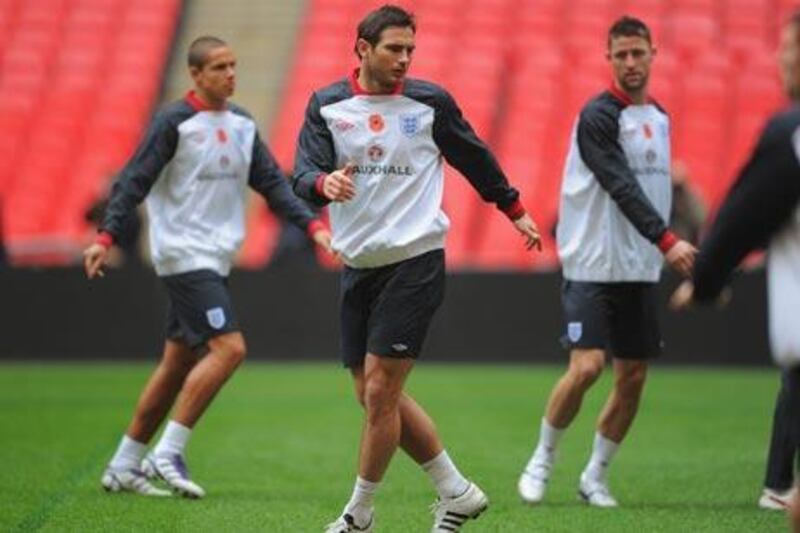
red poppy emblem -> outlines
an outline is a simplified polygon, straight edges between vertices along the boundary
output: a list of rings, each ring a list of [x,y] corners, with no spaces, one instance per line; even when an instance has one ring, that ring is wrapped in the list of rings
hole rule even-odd
[[[218,129],[217,132],[217,137],[220,143],[226,143],[228,138],[227,134],[224,129]]]
[[[374,132],[379,132],[383,130],[385,126],[384,118],[379,114],[376,113],[369,116],[369,128]]]
[[[649,124],[645,123],[643,126],[643,130],[645,138],[650,140],[653,136],[652,130]]]

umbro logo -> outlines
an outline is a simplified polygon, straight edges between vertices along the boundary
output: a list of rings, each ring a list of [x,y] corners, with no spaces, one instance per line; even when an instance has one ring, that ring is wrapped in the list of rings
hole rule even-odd
[[[355,124],[343,119],[337,119],[333,122],[333,126],[338,132],[343,133],[349,131],[355,128]]]

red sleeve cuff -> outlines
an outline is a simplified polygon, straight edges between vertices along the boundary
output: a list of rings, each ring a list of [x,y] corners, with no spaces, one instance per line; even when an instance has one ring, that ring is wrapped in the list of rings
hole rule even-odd
[[[314,219],[308,224],[306,232],[309,237],[313,237],[314,234],[319,231],[326,230],[327,228],[325,224],[318,219]]]
[[[678,241],[678,237],[671,231],[667,230],[658,241],[658,247],[662,253],[662,254],[666,254]]]
[[[102,245],[106,248],[110,248],[114,244],[114,240],[113,235],[105,231],[100,231],[95,239],[95,243]]]
[[[324,178],[328,175],[323,173],[316,178],[314,188],[315,192],[322,198],[326,198],[326,197],[323,191]]]
[[[526,214],[526,210],[520,200],[516,200],[515,202],[508,206],[500,209],[510,220],[514,221],[518,219]]]

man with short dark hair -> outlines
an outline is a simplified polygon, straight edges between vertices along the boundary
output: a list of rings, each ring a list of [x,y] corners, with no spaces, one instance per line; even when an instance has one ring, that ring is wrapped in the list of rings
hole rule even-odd
[[[440,496],[434,510],[433,531],[458,531],[466,520],[477,517],[489,504],[480,488],[461,474],[445,450],[431,418],[403,388],[421,350],[428,326],[444,295],[444,241],[449,222],[441,207],[443,188],[443,158],[464,174],[485,201],[495,203],[524,237],[529,249],[540,244],[539,232],[488,148],[475,134],[448,93],[432,83],[406,77],[415,47],[415,22],[411,14],[396,6],[385,6],[368,14],[359,25],[355,49],[361,65],[352,75],[312,94],[299,140],[295,173],[295,192],[316,204],[329,206],[335,250],[345,263],[341,285],[342,358],[354,378],[356,396],[366,412],[360,452],[358,474],[352,497],[337,520],[328,526],[328,533],[374,530],[373,498],[398,445],[428,473]]]
[[[800,493],[794,488],[796,472],[796,454],[800,446],[800,321],[797,316],[800,305],[800,104],[800,12],[796,12],[782,28],[779,56],[780,72],[784,89],[792,105],[769,119],[750,157],[724,201],[698,255],[693,281],[684,283],[672,299],[672,307],[679,309],[687,306],[693,301],[709,303],[719,299],[734,270],[750,252],[763,248],[768,249],[767,260],[770,340],[773,358],[783,368],[782,385],[776,404],[765,485],[759,501],[761,507],[783,509],[793,500],[794,531],[800,531]]]
[[[656,288],[664,259],[683,276],[690,275],[695,248],[674,236],[667,227],[671,199],[669,118],[648,95],[647,88],[651,64],[656,52],[647,26],[636,18],[622,17],[609,29],[607,57],[614,77],[610,88],[586,103],[576,123],[564,171],[557,238],[559,255],[563,266],[562,302],[566,326],[562,340],[570,352],[568,369],[553,389],[541,425],[539,441],[519,480],[518,489],[523,501],[534,505],[543,499],[552,468],[559,439],[579,411],[584,395],[603,371],[607,352],[612,355],[616,382],[599,420],[591,457],[579,480],[579,494],[590,506],[617,507],[607,483],[607,468],[636,415],[645,381],[648,359],[659,354],[662,344],[656,309]]]
[[[126,219],[145,198],[150,224],[150,243],[155,269],[170,294],[166,338],[162,359],[142,393],[129,427],[103,476],[102,485],[108,491],[128,491],[151,496],[162,496],[171,494],[153,486],[147,478],[158,477],[180,495],[200,499],[206,492],[191,479],[184,460],[185,448],[194,426],[220,389],[246,356],[245,342],[232,307],[227,281],[232,262],[245,234],[245,200],[248,185],[264,196],[275,211],[306,230],[321,246],[329,248],[330,233],[293,194],[287,180],[260,139],[255,123],[246,111],[227,101],[234,91],[236,59],[230,47],[217,37],[201,37],[190,45],[188,63],[195,88],[183,98],[156,113],[138,149],[115,182],[97,241],[84,252],[87,277],[102,276],[110,246],[122,238]],[[175,408],[159,442],[145,458],[146,446],[174,404]]]

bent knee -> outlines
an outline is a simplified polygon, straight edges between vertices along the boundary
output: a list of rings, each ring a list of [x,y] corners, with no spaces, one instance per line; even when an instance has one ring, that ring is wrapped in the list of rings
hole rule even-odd
[[[580,388],[587,388],[596,382],[602,373],[604,366],[602,360],[588,359],[570,366],[569,373],[574,381]]]
[[[237,366],[243,362],[247,354],[247,348],[243,337],[237,333],[233,335],[224,335],[213,340],[209,343],[212,349],[220,354],[233,365]]]
[[[368,412],[378,414],[392,411],[397,408],[399,401],[399,394],[396,393],[381,380],[370,380],[365,385],[360,400]]]

